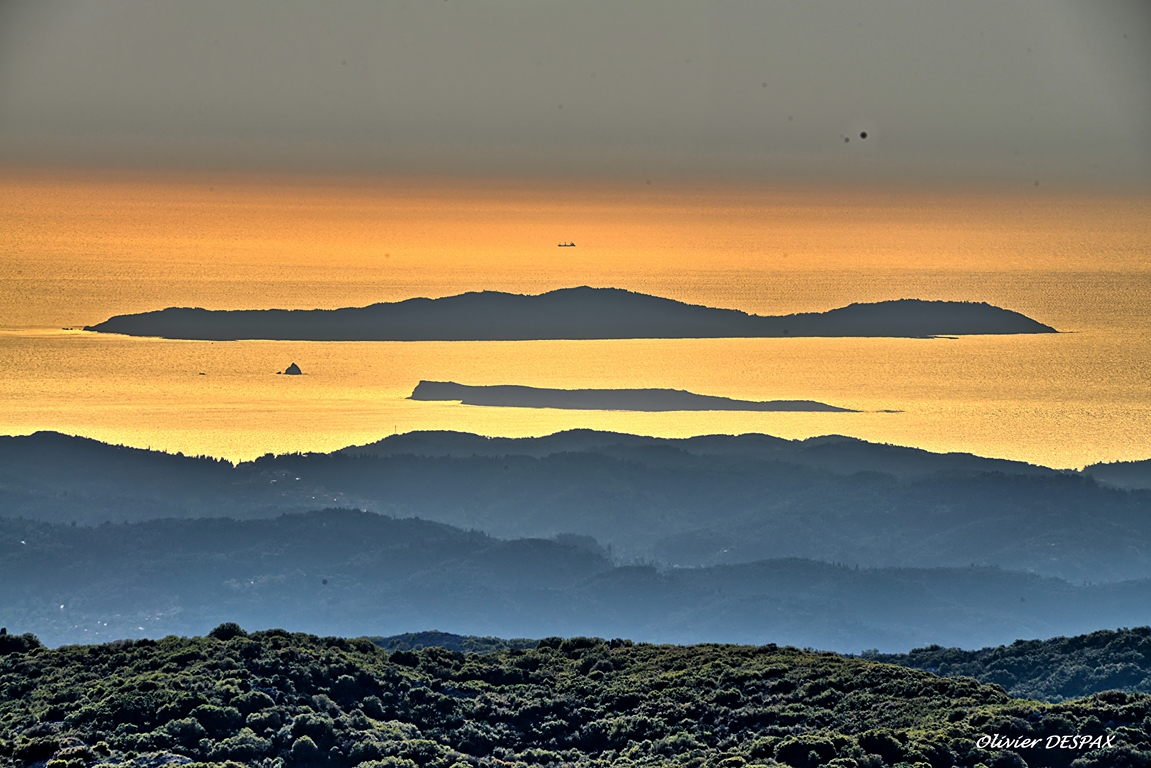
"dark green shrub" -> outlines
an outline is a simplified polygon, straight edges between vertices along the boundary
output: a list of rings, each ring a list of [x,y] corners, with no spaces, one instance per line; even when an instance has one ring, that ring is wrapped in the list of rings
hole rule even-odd
[[[400,742],[398,747],[399,757],[408,759],[421,766],[426,766],[448,751],[444,747],[436,742],[424,739],[413,739]]]
[[[26,763],[31,763],[46,760],[54,754],[59,748],[58,740],[53,737],[39,737],[18,744],[14,753],[16,758]]]
[[[226,622],[219,625],[209,632],[209,636],[225,642],[235,637],[242,636],[246,637],[247,633],[236,622]]]
[[[262,710],[260,711],[251,713],[245,720],[246,725],[258,733],[268,729],[275,730],[279,729],[282,724],[282,719],[280,713],[274,710]]]
[[[293,742],[290,753],[291,758],[294,763],[299,766],[305,766],[312,765],[319,761],[320,755],[320,751],[317,745],[310,737],[305,735],[298,738]]]
[[[234,733],[240,728],[243,721],[241,713],[233,707],[224,707],[208,704],[197,706],[189,715],[200,723],[210,736],[215,738]]]
[[[195,748],[201,739],[206,738],[208,733],[198,720],[189,717],[171,721],[164,726],[164,730],[172,737],[177,744],[189,749]]]
[[[607,645],[604,639],[589,637],[578,636],[562,640],[558,647],[560,651],[570,656],[591,649],[603,647]]]
[[[420,768],[418,764],[410,759],[395,756],[391,756],[376,760],[369,761],[361,764],[357,768]]]
[[[383,719],[387,717],[387,713],[384,707],[382,700],[376,696],[368,696],[363,699],[360,707],[365,714],[375,719]]]
[[[35,635],[30,633],[26,633],[21,635],[0,634],[0,657],[16,653],[24,653],[39,648],[43,648],[43,645]]]
[[[856,739],[865,752],[880,755],[887,763],[895,763],[903,760],[905,753],[904,744],[891,733],[887,731],[873,730],[864,733]]]
[[[775,753],[776,760],[798,768],[815,768],[835,757],[838,751],[834,742],[829,739],[817,736],[803,735],[804,736],[786,738],[776,746]]]
[[[271,740],[258,737],[250,728],[244,728],[236,735],[218,742],[211,752],[209,756],[212,761],[227,760],[234,760],[244,762],[249,762],[270,753],[272,749],[272,744]]]
[[[68,746],[64,746],[53,755],[53,759],[68,761],[77,761],[84,763],[94,760],[96,756],[88,746],[81,743]]]
[[[332,719],[324,715],[312,713],[305,713],[295,717],[291,725],[291,735],[297,738],[307,736],[315,743],[319,745],[326,745],[334,739],[334,723]]]
[[[271,696],[261,691],[250,691],[234,698],[230,704],[235,707],[242,713],[246,715],[257,711],[273,707],[275,703]]]

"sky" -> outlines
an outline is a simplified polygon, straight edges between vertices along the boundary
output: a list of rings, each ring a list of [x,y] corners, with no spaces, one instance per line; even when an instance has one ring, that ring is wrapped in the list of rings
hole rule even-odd
[[[748,180],[883,180],[1145,186],[1151,178],[1151,2],[1136,1],[998,0],[991,2],[701,2],[697,0],[542,2],[394,2],[343,0],[339,2],[120,0],[0,0],[0,167],[140,168],[539,177],[729,178]]]

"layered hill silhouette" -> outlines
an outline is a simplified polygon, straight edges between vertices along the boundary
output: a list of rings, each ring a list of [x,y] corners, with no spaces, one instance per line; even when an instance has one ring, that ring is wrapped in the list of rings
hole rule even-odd
[[[706,307],[620,289],[583,286],[528,296],[487,290],[434,299],[415,298],[399,302],[332,310],[209,310],[197,308],[176,308],[114,317],[85,329],[96,332],[195,340],[265,339],[270,340],[364,341],[602,339],[844,336],[921,337],[978,334],[1015,334],[1054,333],[1055,329],[1018,313],[983,303],[905,299],[868,304],[855,304],[825,312],[761,317],[736,310]]]
[[[855,653],[866,647],[896,652],[933,643],[977,647],[1006,643],[1017,638],[1081,633],[1103,626],[1137,625],[1151,610],[1151,582],[1143,580],[1089,586],[997,568],[859,568],[788,558],[702,568],[661,568],[613,563],[603,552],[561,540],[523,539],[504,541],[476,532],[430,522],[345,510],[330,510],[245,521],[223,519],[163,520],[89,527],[0,519],[0,625],[33,632],[50,645],[130,637],[201,633],[226,620],[250,626],[284,626],[320,634],[389,635],[431,625],[466,634],[509,637],[594,635],[663,642],[776,642]]]
[[[1101,463],[1090,465],[1084,468],[1083,472],[1094,478],[1102,484],[1120,488],[1133,489],[1151,489],[1151,459],[1147,460],[1122,462]]]
[[[551,538],[563,533],[591,538],[610,551],[614,562],[650,562],[670,567],[736,565],[771,558],[801,558],[869,567],[999,566],[1082,583],[1151,578],[1151,491],[1108,488],[1089,475],[961,454],[938,454],[838,437],[792,441],[761,435],[663,439],[583,430],[525,439],[490,438],[460,433],[412,433],[329,454],[270,456],[238,464],[113,446],[52,433],[0,438],[0,512],[10,518],[81,524],[189,517],[263,518],[327,507],[361,508],[403,518],[418,517],[506,539]]]
[[[587,389],[569,390],[510,385],[471,386],[453,382],[419,381],[409,399],[425,401],[457,401],[465,405],[580,410],[615,410],[656,412],[679,411],[834,412],[854,412],[847,409],[809,400],[748,401],[716,396],[702,395],[682,390],[664,389]]]

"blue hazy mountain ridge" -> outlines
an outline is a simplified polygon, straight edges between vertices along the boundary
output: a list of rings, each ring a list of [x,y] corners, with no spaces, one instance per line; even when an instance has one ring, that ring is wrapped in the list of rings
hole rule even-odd
[[[511,385],[492,385],[478,386],[424,380],[418,383],[409,399],[424,401],[457,401],[465,405],[483,406],[580,410],[610,410],[656,412],[679,411],[772,411],[795,412],[856,412],[847,409],[809,400],[749,401],[669,389],[586,389],[570,390]]]
[[[1151,489],[1151,459],[1138,461],[1100,463],[1086,466],[1082,472],[1091,476],[1102,484],[1120,488],[1133,489]]]
[[[879,472],[906,479],[948,472],[959,472],[1055,475],[1063,472],[1019,461],[981,457],[966,453],[938,454],[921,449],[868,442],[857,438],[833,435],[794,440],[753,433],[737,435],[705,435],[686,438],[665,438],[583,429],[563,431],[539,437],[505,438],[450,431],[418,431],[388,436],[376,442],[342,449],[340,453],[370,456],[479,457],[528,456],[539,458],[563,453],[586,452],[613,455],[621,451],[654,452],[669,449],[697,457],[724,457],[770,461],[784,461],[844,474]]]
[[[1088,475],[966,455],[943,455],[837,437],[792,441],[760,435],[702,437],[674,440],[578,430],[532,439],[487,438],[459,433],[417,433],[390,437],[376,444],[329,454],[270,456],[239,464],[118,447],[52,433],[0,438],[0,516],[85,525],[166,517],[262,518],[330,506],[366,509],[404,518],[419,517],[507,539],[548,538],[567,533],[594,538],[622,562],[641,560],[677,567],[699,567],[792,557],[872,567],[996,566],[1081,582],[1116,581],[1151,577],[1151,492],[1103,487]]]
[[[979,334],[1018,334],[1053,333],[1057,330],[1016,312],[983,303],[905,299],[867,304],[854,304],[829,311],[778,316],[759,316],[732,309],[712,308],[620,289],[582,286],[533,295],[485,291],[432,299],[417,298],[356,308],[318,309],[209,310],[200,308],[175,308],[113,317],[84,330],[117,334],[193,340],[304,340],[457,341],[577,339],[684,338],[848,336],[870,337],[922,337]]]
[[[390,635],[432,625],[461,633],[507,637],[591,635],[663,642],[781,643],[847,652],[870,648],[894,652],[935,643],[975,647],[1140,623],[1151,610],[1151,582],[1142,580],[1087,586],[998,568],[867,569],[789,558],[703,568],[673,569],[617,564],[590,549],[542,539],[498,540],[481,533],[430,522],[345,510],[327,510],[245,522],[227,519],[163,520],[89,527],[0,519],[0,623],[17,633],[32,632],[51,645],[125,637],[200,634],[226,620],[254,628],[279,626],[326,635]]]

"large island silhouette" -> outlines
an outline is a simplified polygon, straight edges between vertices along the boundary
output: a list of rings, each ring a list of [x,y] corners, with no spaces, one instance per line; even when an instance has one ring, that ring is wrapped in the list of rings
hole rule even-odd
[[[557,389],[512,385],[471,386],[452,382],[424,381],[419,382],[409,399],[424,401],[457,401],[465,405],[576,410],[609,410],[655,412],[681,411],[854,412],[848,409],[809,400],[752,401],[698,394],[683,390],[650,388],[642,389]]]
[[[1021,314],[984,303],[909,299],[855,304],[825,312],[772,316],[753,315],[738,310],[707,307],[615,288],[595,288],[583,286],[530,295],[483,291],[433,299],[423,298],[332,310],[210,310],[198,308],[173,308],[114,317],[84,330],[117,334],[193,340],[450,341],[669,338],[814,337],[922,337],[985,334],[1053,333],[1057,330]]]

